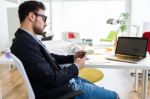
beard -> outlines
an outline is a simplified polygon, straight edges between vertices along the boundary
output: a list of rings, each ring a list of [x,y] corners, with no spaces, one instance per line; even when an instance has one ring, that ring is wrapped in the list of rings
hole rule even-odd
[[[35,24],[33,26],[33,32],[37,35],[43,35],[44,33],[44,27],[42,28],[43,27],[38,27],[35,21]]]
[[[43,29],[39,28],[34,26],[33,28],[33,32],[37,35],[43,35]]]

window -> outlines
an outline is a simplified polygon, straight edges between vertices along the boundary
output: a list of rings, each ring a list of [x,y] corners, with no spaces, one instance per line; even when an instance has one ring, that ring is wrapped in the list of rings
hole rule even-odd
[[[50,8],[51,2],[43,2],[46,7],[46,9],[45,13],[47,17],[47,22],[46,20],[47,26],[45,29],[46,35],[52,35],[52,31],[51,26],[52,26],[51,21],[52,23],[51,16],[51,11],[50,13],[51,9],[51,6]]]
[[[125,12],[126,8],[126,0],[109,0],[107,1],[99,0],[88,1],[82,0],[80,1],[53,1],[52,4],[52,12],[53,32],[55,36],[53,37],[56,39],[61,39],[61,33],[66,31],[70,31],[79,32],[82,39],[83,38],[90,38],[94,39],[94,43],[98,43],[100,38],[105,37],[113,27],[105,23],[108,18],[116,18],[121,14],[119,13]]]

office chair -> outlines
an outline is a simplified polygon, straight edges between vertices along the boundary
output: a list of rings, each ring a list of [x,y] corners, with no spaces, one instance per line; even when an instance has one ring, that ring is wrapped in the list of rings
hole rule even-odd
[[[42,40],[43,41],[52,40],[54,35],[46,36],[46,32],[45,31],[42,35],[41,41]]]
[[[117,32],[113,30],[111,31],[110,31],[107,37],[108,38],[101,38],[100,41],[107,42],[111,42],[115,40],[116,40],[117,34]]]
[[[27,87],[28,96],[29,98],[27,99],[36,99],[35,96],[34,92],[31,85],[26,73],[23,65],[21,61],[13,54],[8,52],[7,54],[6,52],[5,56],[8,58],[12,58],[18,70],[23,78],[23,79],[25,83],[26,89]],[[74,99],[74,97],[82,94],[84,92],[81,90],[77,90],[79,91],[74,91],[70,92],[58,97],[57,99]]]
[[[80,34],[77,32],[62,32],[62,40],[67,41],[71,41],[76,42],[77,40],[77,43],[80,39]]]
[[[93,68],[89,68],[86,67],[82,68],[79,72],[79,77],[80,77],[87,80],[92,83],[94,83],[103,79],[104,75],[104,73],[100,70]]]
[[[23,78],[23,79],[25,83],[25,85],[27,89],[29,99],[35,99],[35,95],[32,88],[26,73],[24,67],[22,63],[16,56],[11,53],[7,52],[9,53],[6,53],[6,57],[11,58],[12,58],[18,70]]]
[[[147,51],[150,55],[150,31],[148,32],[144,32],[142,37],[145,38],[149,39],[148,40],[147,49]],[[148,76],[150,76],[150,70],[148,70]]]
[[[150,32],[144,32],[142,37],[145,38],[149,39],[148,40],[147,51],[147,53],[148,51],[150,55]]]
[[[43,41],[52,40],[53,39],[53,35],[49,35],[51,36],[43,36],[41,40]]]

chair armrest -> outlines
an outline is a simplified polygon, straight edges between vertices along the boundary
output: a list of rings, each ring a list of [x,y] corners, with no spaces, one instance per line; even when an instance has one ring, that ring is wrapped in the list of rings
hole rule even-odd
[[[81,90],[77,90],[79,91],[72,91],[63,95],[57,98],[60,99],[74,99],[74,97],[79,95],[83,94],[83,91]]]

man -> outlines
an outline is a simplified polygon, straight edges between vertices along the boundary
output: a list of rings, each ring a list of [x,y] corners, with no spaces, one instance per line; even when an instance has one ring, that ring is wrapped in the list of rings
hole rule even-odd
[[[20,22],[20,28],[16,31],[15,36],[15,38],[11,47],[11,52],[14,54],[22,61],[28,76],[33,89],[36,97],[36,99],[57,99],[59,95],[63,95],[65,93],[75,90],[80,90],[80,89],[84,91],[84,94],[75,97],[75,99],[117,99],[117,95],[115,92],[107,90],[90,83],[89,82],[78,77],[78,71],[84,66],[85,62],[85,57],[79,57],[77,56],[81,56],[82,51],[76,53],[74,58],[74,55],[62,56],[54,54],[48,52],[42,43],[37,39],[36,35],[41,35],[44,33],[44,29],[46,26],[46,17],[44,12],[45,8],[45,7],[42,2],[34,1],[26,1],[19,6],[19,10],[18,10]],[[60,68],[59,64],[63,64],[61,63],[71,63],[71,65],[62,69]]]

